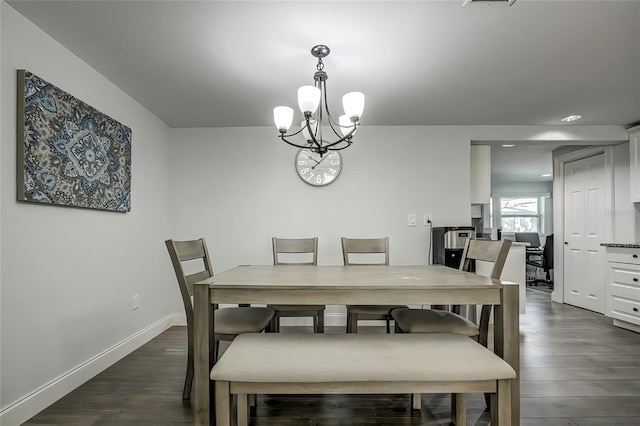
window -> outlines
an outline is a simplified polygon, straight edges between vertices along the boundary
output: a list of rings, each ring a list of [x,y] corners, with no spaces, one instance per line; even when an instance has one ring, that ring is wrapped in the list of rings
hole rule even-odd
[[[503,232],[540,232],[540,221],[542,214],[542,208],[543,204],[540,197],[500,197],[500,226]]]

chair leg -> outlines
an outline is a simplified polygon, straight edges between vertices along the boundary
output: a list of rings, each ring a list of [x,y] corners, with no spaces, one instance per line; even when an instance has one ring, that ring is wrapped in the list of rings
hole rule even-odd
[[[231,402],[230,385],[228,381],[215,381],[215,410],[216,426],[231,426]]]
[[[323,310],[319,310],[317,316],[317,333],[324,333],[324,312]]]
[[[497,395],[497,393],[490,394],[490,403],[489,407],[490,413],[490,419],[491,425],[497,425],[498,423],[498,418],[497,409],[498,405],[497,400]]]
[[[497,405],[497,420],[496,424],[501,425],[507,425],[511,423],[512,412],[511,409],[511,380],[498,380]]]
[[[356,313],[350,313],[351,317],[349,323],[350,321],[350,327],[349,325],[350,331],[348,332],[353,333],[357,333],[358,331],[358,314]]]
[[[455,396],[455,426],[466,426],[466,393],[456,393]],[[453,407],[452,410],[453,412]]]
[[[237,426],[249,426],[249,404],[247,394],[237,394],[236,398],[237,408]]]
[[[386,333],[389,334],[390,334],[390,320],[391,322],[390,318],[387,317],[386,320]]]
[[[421,410],[421,398],[422,394],[418,393],[414,393],[413,395],[412,393],[411,406],[412,410]]]
[[[194,376],[194,356],[193,351],[189,351],[188,355],[186,376],[183,391],[182,400],[190,400],[191,392]]]
[[[217,362],[220,352],[220,340],[218,339],[216,339],[214,345],[214,352],[213,357],[216,362]]]
[[[280,332],[280,316],[277,315],[277,314],[271,319],[270,324],[271,332],[278,333]]]

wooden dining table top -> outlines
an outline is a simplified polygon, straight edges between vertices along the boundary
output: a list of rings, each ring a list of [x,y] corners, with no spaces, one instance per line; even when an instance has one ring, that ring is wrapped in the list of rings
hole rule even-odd
[[[278,266],[246,265],[236,267],[216,275],[200,283],[207,283],[213,288],[262,287],[276,287],[285,288],[300,287],[365,288],[377,289],[390,287],[411,289],[420,288],[462,288],[469,289],[490,288],[499,289],[503,286],[501,281],[440,265],[361,265],[339,266],[279,265]]]

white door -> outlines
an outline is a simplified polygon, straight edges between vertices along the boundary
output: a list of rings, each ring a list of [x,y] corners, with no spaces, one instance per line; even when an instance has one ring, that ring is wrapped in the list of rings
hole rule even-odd
[[[606,221],[604,165],[604,153],[565,164],[564,199],[564,236],[564,299],[566,303],[601,313],[605,311],[605,268],[604,247],[600,246],[604,239]]]

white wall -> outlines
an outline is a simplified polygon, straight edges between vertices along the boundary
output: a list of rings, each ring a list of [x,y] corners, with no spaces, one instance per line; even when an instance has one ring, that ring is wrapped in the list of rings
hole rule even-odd
[[[173,206],[165,188],[170,186],[171,163],[168,154],[168,127],[97,72],[3,2],[1,6],[1,129],[0,138],[1,266],[1,356],[0,423],[10,425],[21,415],[13,415],[13,408],[45,391],[45,386],[58,380],[158,321],[183,309],[163,241],[169,236],[170,220]],[[132,210],[127,214],[85,209],[67,208],[16,202],[16,69],[27,69],[130,127],[132,132]],[[139,294],[141,308],[133,312],[132,295]]]

